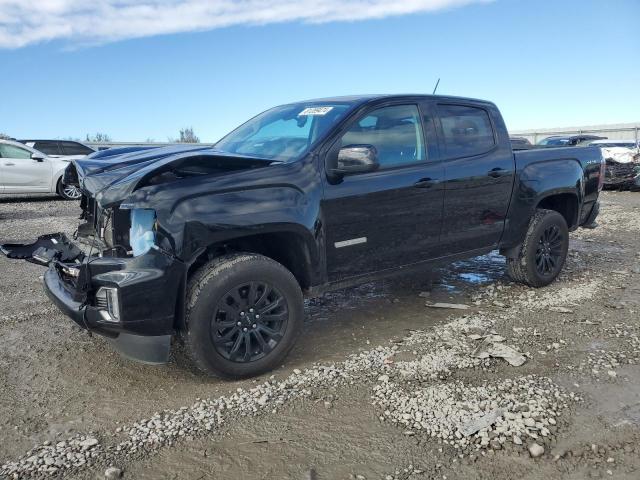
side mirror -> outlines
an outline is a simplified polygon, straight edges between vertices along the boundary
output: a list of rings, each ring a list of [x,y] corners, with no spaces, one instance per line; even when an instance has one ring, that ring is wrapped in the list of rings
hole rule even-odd
[[[371,172],[376,170],[380,167],[377,157],[377,149],[372,145],[348,145],[340,149],[338,153],[337,164],[333,171],[334,174],[343,175]]]
[[[32,159],[38,162],[43,162],[45,158],[45,157],[43,154],[39,153],[33,153],[31,156]]]

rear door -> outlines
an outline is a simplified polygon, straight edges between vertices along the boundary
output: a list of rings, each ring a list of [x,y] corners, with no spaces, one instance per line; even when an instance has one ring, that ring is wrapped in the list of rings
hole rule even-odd
[[[442,215],[442,191],[443,168],[436,158],[429,157],[437,141],[433,125],[423,130],[420,110],[417,104],[394,104],[381,107],[372,107],[353,122],[337,141],[341,147],[352,145],[372,145],[377,149],[380,166],[379,171],[345,176],[337,183],[326,182],[322,208],[326,234],[327,269],[330,281],[338,281],[347,278],[410,264],[429,258],[438,245]]]
[[[496,108],[488,104],[447,103],[438,103],[440,146],[444,153],[444,167],[445,171],[443,225],[441,240],[444,255],[449,255],[497,245],[503,232],[514,180],[515,162],[504,124]]]
[[[49,192],[51,187],[52,177],[52,168],[51,161],[47,158],[36,160],[31,158],[32,152],[28,149],[9,144],[0,143],[0,178],[3,183],[3,193],[18,193]]]

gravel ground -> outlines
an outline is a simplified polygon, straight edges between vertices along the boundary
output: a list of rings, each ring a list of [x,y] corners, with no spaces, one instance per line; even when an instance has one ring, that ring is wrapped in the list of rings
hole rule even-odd
[[[307,323],[302,338],[282,369],[257,379],[230,383],[204,377],[173,360],[164,367],[141,366],[120,358],[102,337],[89,337],[54,309],[41,291],[41,267],[0,257],[0,343],[0,478],[95,478],[302,479],[525,478],[640,478],[640,326],[638,322],[640,305],[640,194],[605,192],[599,229],[572,233],[568,266],[557,283],[538,291],[514,284],[505,277],[503,260],[495,254],[461,262],[438,272],[379,282],[337,292],[306,302]],[[0,239],[26,239],[54,231],[72,232],[77,224],[78,204],[45,197],[0,198]],[[430,308],[436,302],[466,305],[466,309]]]

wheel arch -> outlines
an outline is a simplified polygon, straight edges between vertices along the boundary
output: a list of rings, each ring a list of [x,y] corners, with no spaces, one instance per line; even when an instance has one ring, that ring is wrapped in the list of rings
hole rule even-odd
[[[318,264],[318,250],[309,234],[305,235],[293,229],[284,229],[280,230],[266,230],[259,233],[231,237],[213,242],[200,250],[190,263],[187,273],[187,279],[199,268],[215,257],[231,253],[238,253],[242,252],[259,254],[269,258],[281,264],[294,275],[302,290],[305,290],[317,282],[317,273],[312,266]]]
[[[533,200],[526,209],[522,208],[523,220],[519,221],[511,221],[508,228],[510,233],[504,237],[500,245],[500,253],[509,258],[516,258],[519,254],[521,244],[526,234],[531,219],[539,209],[553,210],[561,214],[567,223],[569,231],[575,230],[578,226],[579,222],[581,200],[576,190],[572,189],[557,189],[546,192]]]
[[[58,193],[58,186],[62,181],[66,167],[66,164],[59,167],[60,168],[55,168],[58,166],[54,166],[55,169],[52,176],[52,182],[50,190],[53,193]]]
[[[577,229],[579,218],[579,198],[575,191],[566,191],[564,192],[557,192],[551,193],[539,199],[539,200],[535,207],[534,211],[540,209],[544,209],[556,211],[562,215],[567,223],[569,230]]]
[[[53,180],[52,187],[51,185],[50,191],[53,193],[59,194],[59,187],[61,186],[63,177],[64,171],[59,174],[54,175]]]

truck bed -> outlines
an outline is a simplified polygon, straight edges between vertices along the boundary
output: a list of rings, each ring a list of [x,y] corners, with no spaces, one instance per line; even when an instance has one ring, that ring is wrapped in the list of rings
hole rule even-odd
[[[558,160],[563,159],[570,160],[574,160],[580,163],[584,169],[589,165],[594,163],[599,165],[602,157],[600,148],[594,147],[557,147],[553,148],[545,147],[540,148],[533,148],[521,150],[514,150],[517,169],[521,169],[532,163],[543,162],[547,160]]]
[[[601,171],[603,160],[600,148],[594,147],[563,147],[551,148],[545,147],[514,151],[516,170],[520,181],[524,183],[546,181],[552,183],[554,177],[563,176],[570,169],[578,168],[582,169],[582,184],[577,186],[582,195],[582,209],[578,223],[582,225],[597,200],[599,192]]]

